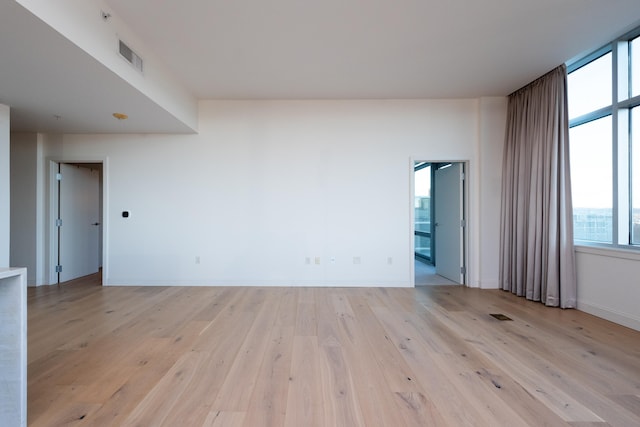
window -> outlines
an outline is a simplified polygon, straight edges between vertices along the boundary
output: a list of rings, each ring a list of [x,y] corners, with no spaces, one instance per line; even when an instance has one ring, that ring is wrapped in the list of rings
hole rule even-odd
[[[640,95],[640,37],[636,37],[635,39],[630,42],[631,74],[631,95],[636,96]]]
[[[604,107],[611,105],[612,89],[612,80],[611,75],[612,71],[611,62],[612,52],[608,53],[569,74],[568,79],[568,90],[571,102],[568,103],[569,115],[571,119]]]
[[[574,237],[577,242],[584,244],[594,243],[640,247],[640,28],[568,66],[568,100],[571,173],[573,205]]]
[[[432,243],[431,239],[431,165],[426,162],[419,162],[414,165],[415,180],[415,196],[414,200],[415,222],[415,256],[428,261],[432,261],[431,250]]]
[[[611,116],[607,116],[570,129],[570,145],[572,190],[574,225],[574,238],[578,240],[612,243],[612,155],[611,132]]]

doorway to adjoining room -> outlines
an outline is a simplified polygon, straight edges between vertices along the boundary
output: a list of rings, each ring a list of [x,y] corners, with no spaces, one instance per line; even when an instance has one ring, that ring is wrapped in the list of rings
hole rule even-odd
[[[50,161],[50,170],[52,185],[50,197],[52,201],[50,214],[51,228],[51,259],[50,284],[66,282],[100,272],[102,267],[102,250],[103,242],[102,227],[103,167],[102,163],[67,163]]]
[[[414,241],[415,286],[458,284],[464,284],[466,272],[464,253],[465,238],[464,233],[465,226],[464,213],[464,162],[442,162],[418,161],[414,164],[414,221],[413,225]]]

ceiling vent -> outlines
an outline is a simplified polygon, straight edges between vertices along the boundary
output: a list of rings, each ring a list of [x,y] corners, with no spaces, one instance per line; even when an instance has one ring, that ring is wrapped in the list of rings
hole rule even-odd
[[[141,57],[137,54],[128,46],[121,40],[119,40],[119,51],[120,55],[124,58],[137,70],[142,73],[143,71],[143,61]]]

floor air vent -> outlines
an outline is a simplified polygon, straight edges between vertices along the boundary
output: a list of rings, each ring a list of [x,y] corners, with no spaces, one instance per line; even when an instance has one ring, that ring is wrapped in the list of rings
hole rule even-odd
[[[512,321],[512,319],[507,316],[503,314],[490,314],[490,315],[498,320],[503,321]]]
[[[128,46],[121,40],[119,40],[119,51],[120,55],[124,58],[135,68],[139,71],[143,73],[143,62],[142,58],[138,55]]]

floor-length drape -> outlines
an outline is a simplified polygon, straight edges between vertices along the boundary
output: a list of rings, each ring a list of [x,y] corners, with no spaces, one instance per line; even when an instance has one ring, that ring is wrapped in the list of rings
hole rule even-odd
[[[547,305],[573,309],[576,304],[576,281],[569,162],[569,149],[566,77],[566,67],[563,65],[509,96],[505,145],[503,164],[500,247],[500,288],[535,301],[540,301]]]

